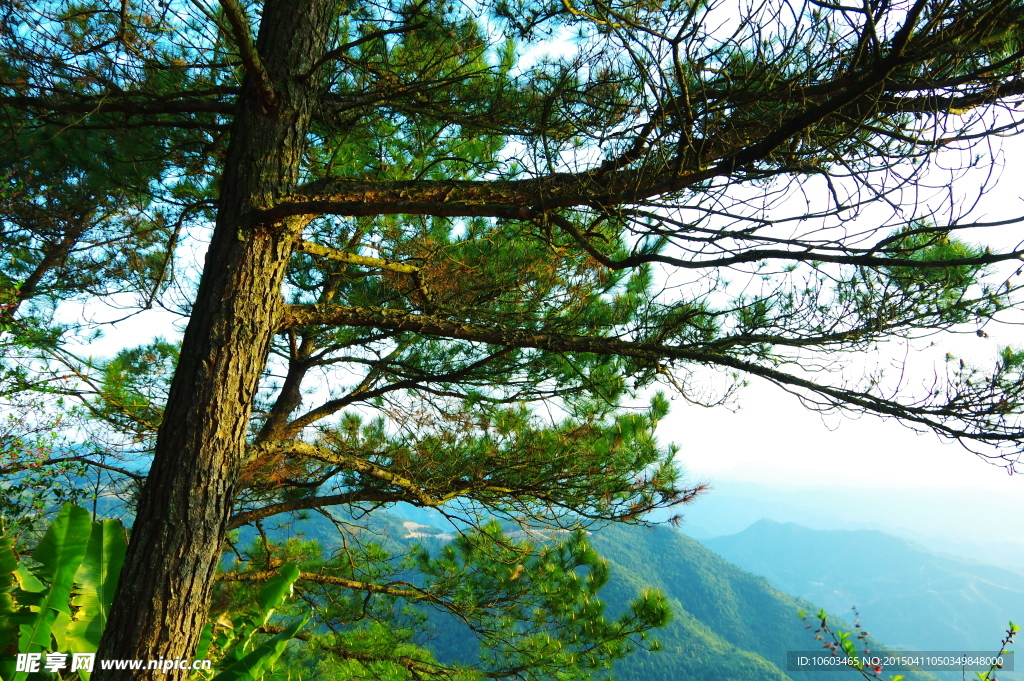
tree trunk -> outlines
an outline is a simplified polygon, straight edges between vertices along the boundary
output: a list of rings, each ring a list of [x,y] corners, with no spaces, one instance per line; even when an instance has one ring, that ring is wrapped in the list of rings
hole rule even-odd
[[[251,67],[242,89],[222,179],[217,221],[157,441],[154,460],[139,502],[123,571],[97,659],[190,659],[204,624],[245,449],[251,407],[282,305],[280,289],[290,254],[305,222],[301,215],[271,224],[257,224],[258,211],[287,196],[296,183],[310,117],[317,93],[315,79],[302,79],[324,51],[334,6],[330,0],[267,0],[255,48],[265,71],[259,87]],[[101,670],[97,664],[97,680],[152,678],[151,671]],[[168,679],[184,679],[188,671],[171,671]],[[275,95],[268,103],[267,83]]]

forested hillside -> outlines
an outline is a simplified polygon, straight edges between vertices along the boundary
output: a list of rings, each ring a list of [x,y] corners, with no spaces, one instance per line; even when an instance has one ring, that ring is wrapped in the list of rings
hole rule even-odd
[[[694,679],[803,679],[821,681],[856,678],[851,672],[786,672],[786,651],[813,650],[820,646],[796,614],[802,607],[812,611],[816,606],[774,589],[767,580],[732,565],[689,537],[663,526],[649,529],[608,527],[591,536],[595,546],[613,565],[613,578],[606,595],[611,604],[617,603],[632,590],[650,585],[668,594],[675,616],[669,626],[657,633],[664,649],[656,654],[641,652],[616,666],[616,675],[623,681]],[[907,673],[907,679],[923,681],[931,675]]]

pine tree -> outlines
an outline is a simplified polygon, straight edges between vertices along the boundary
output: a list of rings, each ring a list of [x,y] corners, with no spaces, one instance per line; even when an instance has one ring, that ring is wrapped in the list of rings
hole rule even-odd
[[[756,376],[800,396],[809,407],[877,414],[963,441],[1012,466],[1019,449],[1023,353],[1008,348],[991,371],[951,361],[921,391],[878,372],[850,376],[858,352],[943,331],[977,332],[1015,302],[1020,285],[998,267],[1024,256],[972,244],[966,230],[980,225],[952,198],[943,209],[923,194],[949,160],[983,164],[991,140],[1021,127],[1024,5],[1008,0],[753,3],[741,7],[698,0],[457,3],[284,0],[6,2],[0,5],[3,159],[4,329],[50,328],[50,337],[17,373],[81,397],[112,436],[152,453],[101,658],[188,658],[198,642],[228,529],[292,511],[409,503],[545,521],[636,521],[647,511],[693,498],[652,429],[668,409],[659,395],[645,412],[625,408],[660,381],[691,401],[715,403],[731,393],[707,388],[708,367],[736,385]],[[162,339],[100,363],[73,357],[61,342],[74,330],[47,317],[60,301],[100,299],[142,308],[177,305],[188,320],[180,348]],[[182,262],[182,241],[199,233],[209,242],[201,277],[193,282]],[[100,678],[136,678],[122,670]]]

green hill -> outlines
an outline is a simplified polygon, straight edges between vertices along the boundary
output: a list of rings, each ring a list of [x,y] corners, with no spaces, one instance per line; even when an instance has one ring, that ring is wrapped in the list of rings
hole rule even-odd
[[[617,665],[614,675],[623,681],[675,681],[679,679],[802,679],[823,681],[859,679],[853,671],[823,672],[786,672],[786,651],[814,650],[816,646],[811,633],[795,614],[802,608],[815,612],[817,607],[776,590],[764,579],[728,563],[691,538],[665,527],[641,528],[607,527],[591,536],[593,545],[612,565],[612,580],[605,595],[610,605],[621,603],[640,587],[656,587],[669,597],[675,616],[669,626],[656,634],[664,649],[656,653],[640,652]],[[908,678],[923,681],[931,677],[926,674],[908,674]]]

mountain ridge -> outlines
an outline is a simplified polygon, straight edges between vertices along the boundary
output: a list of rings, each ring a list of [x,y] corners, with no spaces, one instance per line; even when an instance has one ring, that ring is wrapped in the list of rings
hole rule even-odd
[[[988,650],[996,648],[1009,620],[1024,620],[1024,583],[1016,572],[940,555],[906,539],[874,530],[820,530],[764,519],[733,535],[702,540],[703,544],[733,564],[766,577],[776,588],[816,602],[831,612],[848,612],[851,606],[856,606],[863,621],[878,638],[895,647],[913,650]],[[1020,672],[1005,672],[1000,678],[1024,679]]]

